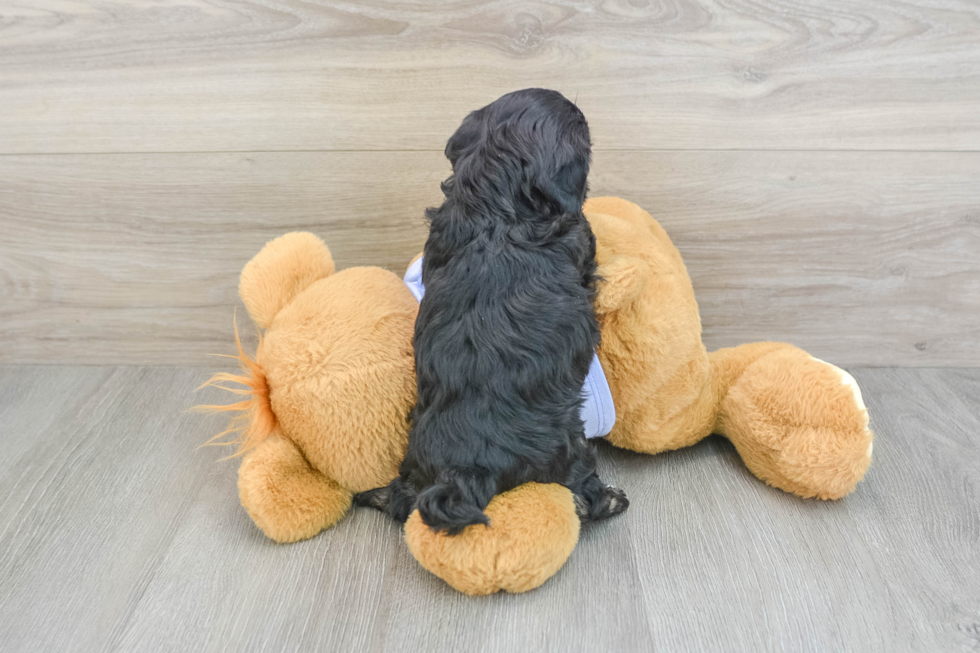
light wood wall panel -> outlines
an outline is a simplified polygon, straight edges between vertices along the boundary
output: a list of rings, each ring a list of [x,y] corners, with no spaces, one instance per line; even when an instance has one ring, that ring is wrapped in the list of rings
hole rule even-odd
[[[464,114],[515,88],[537,85],[557,88],[578,101],[590,119],[598,149],[867,149],[978,150],[980,143],[980,6],[974,0],[832,0],[802,3],[791,0],[621,0],[352,2],[313,0],[106,0],[96,3],[61,0],[0,0],[0,153],[138,152],[351,149],[440,149]]]
[[[214,364],[206,354],[230,352],[238,271],[264,242],[291,229],[316,231],[331,246],[339,267],[366,264],[385,266],[399,274],[425,241],[424,207],[440,201],[438,183],[449,170],[438,152],[323,152],[319,153],[256,153],[0,156],[0,362],[139,363]],[[592,194],[616,194],[637,201],[660,220],[685,256],[701,305],[706,343],[712,348],[763,339],[781,339],[803,346],[819,357],[850,365],[980,365],[980,154],[892,152],[598,152],[593,166]]]
[[[802,347],[819,357],[848,364],[877,365],[980,365],[980,153],[836,152],[673,152],[669,153],[610,153],[597,156],[595,190],[632,199],[652,213],[668,230],[686,260],[701,310],[705,342],[712,348],[757,340],[784,340]]]
[[[269,240],[291,230],[313,230],[329,243],[339,268],[355,265],[382,265],[401,271],[410,253],[420,250],[425,238],[424,207],[440,199],[439,182],[449,169],[440,153],[255,153],[245,154],[59,155],[0,157],[0,178],[7,182],[0,198],[0,277],[2,281],[0,340],[5,343],[0,361],[77,362],[87,363],[124,362],[214,364],[206,353],[227,353],[234,308],[237,303],[237,277],[243,265]],[[246,313],[239,311],[239,323],[249,323]]]

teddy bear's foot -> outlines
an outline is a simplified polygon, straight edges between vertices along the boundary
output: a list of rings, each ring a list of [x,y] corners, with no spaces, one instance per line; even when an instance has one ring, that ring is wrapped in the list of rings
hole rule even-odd
[[[869,427],[867,411],[856,383],[851,375],[792,346],[784,345],[748,363],[733,382],[722,402],[716,429],[731,440],[752,472],[771,485],[806,498],[837,499],[851,492],[863,477],[871,461],[873,435]],[[739,356],[739,347],[713,353],[713,363],[719,363],[718,356]]]
[[[352,500],[352,493],[310,466],[292,440],[273,433],[246,456],[240,467],[238,484],[241,503],[257,526],[270,538],[280,543],[293,542],[311,537],[339,521],[349,510]]]
[[[411,551],[422,566],[461,592],[472,595],[486,595],[502,590],[514,593],[524,592],[538,587],[559,570],[577,544],[580,525],[571,491],[561,485],[529,483],[493,498],[485,512],[490,519],[490,526],[473,525],[454,536],[434,532],[423,523],[417,511],[411,514],[405,526],[405,537]]]

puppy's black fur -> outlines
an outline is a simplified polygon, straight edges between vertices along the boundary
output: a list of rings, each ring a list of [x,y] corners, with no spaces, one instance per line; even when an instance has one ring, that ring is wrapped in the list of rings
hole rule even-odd
[[[455,534],[470,524],[489,523],[483,510],[493,496],[527,482],[560,483],[572,490],[583,522],[621,513],[629,505],[623,491],[603,485],[596,475],[594,447],[585,439],[579,412],[583,383],[600,336],[592,305],[596,290],[595,238],[582,211],[591,154],[588,124],[579,109],[556,91],[529,89],[508,94],[466,117],[445,148],[454,172],[443,184],[444,204],[427,212],[430,226],[422,272],[426,293],[421,303],[414,334],[418,395],[406,455],[397,478],[388,486],[359,495],[358,504],[374,506],[403,523],[415,506],[428,526]]]

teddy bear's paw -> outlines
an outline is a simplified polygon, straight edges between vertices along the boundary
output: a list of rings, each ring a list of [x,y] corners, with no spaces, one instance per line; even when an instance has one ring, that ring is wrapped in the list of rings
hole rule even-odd
[[[810,356],[813,361],[824,365],[839,377],[841,385],[851,393],[855,409],[860,415],[867,441],[866,456],[870,464],[873,450],[873,435],[869,427],[869,417],[860,388],[853,376],[846,371],[832,364],[817,358]]]
[[[352,500],[352,493],[310,466],[300,451],[292,441],[279,435],[272,435],[246,456],[240,467],[238,484],[241,503],[256,525],[270,538],[281,543],[297,541],[311,537],[339,521],[349,510]]]
[[[463,593],[474,595],[490,594],[501,590],[514,593],[524,592],[538,587],[557,572],[568,558],[577,543],[580,525],[572,493],[562,485],[529,483],[493,498],[485,512],[490,519],[490,526],[476,525],[466,527],[458,536],[434,532],[424,524],[416,510],[411,514],[405,526],[405,536],[411,552],[423,567]]]

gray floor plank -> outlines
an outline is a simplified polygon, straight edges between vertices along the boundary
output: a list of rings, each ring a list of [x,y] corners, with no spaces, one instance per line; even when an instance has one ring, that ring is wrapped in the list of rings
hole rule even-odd
[[[33,389],[13,407],[15,418],[3,426],[3,442],[17,444],[19,434],[7,427],[22,420],[40,419],[32,441],[3,474],[6,506],[0,517],[0,586],[0,640],[13,651],[98,650],[137,604],[159,557],[166,553],[188,503],[204,480],[210,457],[193,452],[203,425],[200,417],[182,412],[189,406],[188,393],[203,372],[170,368],[70,368],[5,368],[4,386],[12,376]],[[78,392],[79,381],[62,386],[60,378],[90,378],[89,391]],[[51,403],[64,405],[54,410]]]
[[[854,524],[848,507],[853,498],[833,504],[804,502],[766,487],[746,472],[732,446],[720,439],[711,439],[689,450],[661,456],[653,470],[638,460],[631,490],[642,518],[630,520],[633,542],[649,562],[640,569],[648,612],[659,616],[657,640],[671,642],[667,650],[889,650],[892,633],[902,625],[886,597],[887,585],[875,572],[872,557],[860,539],[853,537]],[[865,606],[862,612],[853,612],[853,605]]]
[[[276,545],[253,527],[239,506],[234,485],[234,466],[214,466],[148,587],[118,644],[121,651],[157,651],[163,641],[174,650],[240,651],[249,650],[364,650],[373,633],[377,607],[386,591],[386,569],[402,547],[396,530],[360,515],[347,519],[325,536],[292,545]]]
[[[584,530],[579,546],[560,573],[531,594],[467,598],[421,569],[408,553],[399,529],[372,511],[358,511],[334,528],[307,542],[282,546],[264,539],[237,504],[234,461],[217,462],[222,450],[195,448],[218,424],[184,409],[209,397],[190,393],[205,373],[198,368],[0,367],[0,585],[0,642],[18,651],[301,650],[676,650],[680,651],[975,650],[980,644],[980,522],[976,460],[980,443],[980,369],[854,369],[876,428],[875,463],[856,493],[837,503],[805,502],[769,488],[748,474],[731,445],[719,437],[678,452],[648,458],[601,446],[602,476],[628,490],[633,503],[627,515]]]
[[[854,497],[855,533],[867,544],[896,604],[903,607],[911,631],[908,641],[923,650],[980,650],[980,471],[975,465],[980,453],[980,395],[956,396],[950,389],[956,385],[978,386],[980,370],[924,370],[878,369],[856,371],[855,375],[862,387],[876,427],[875,462],[861,492]]]

